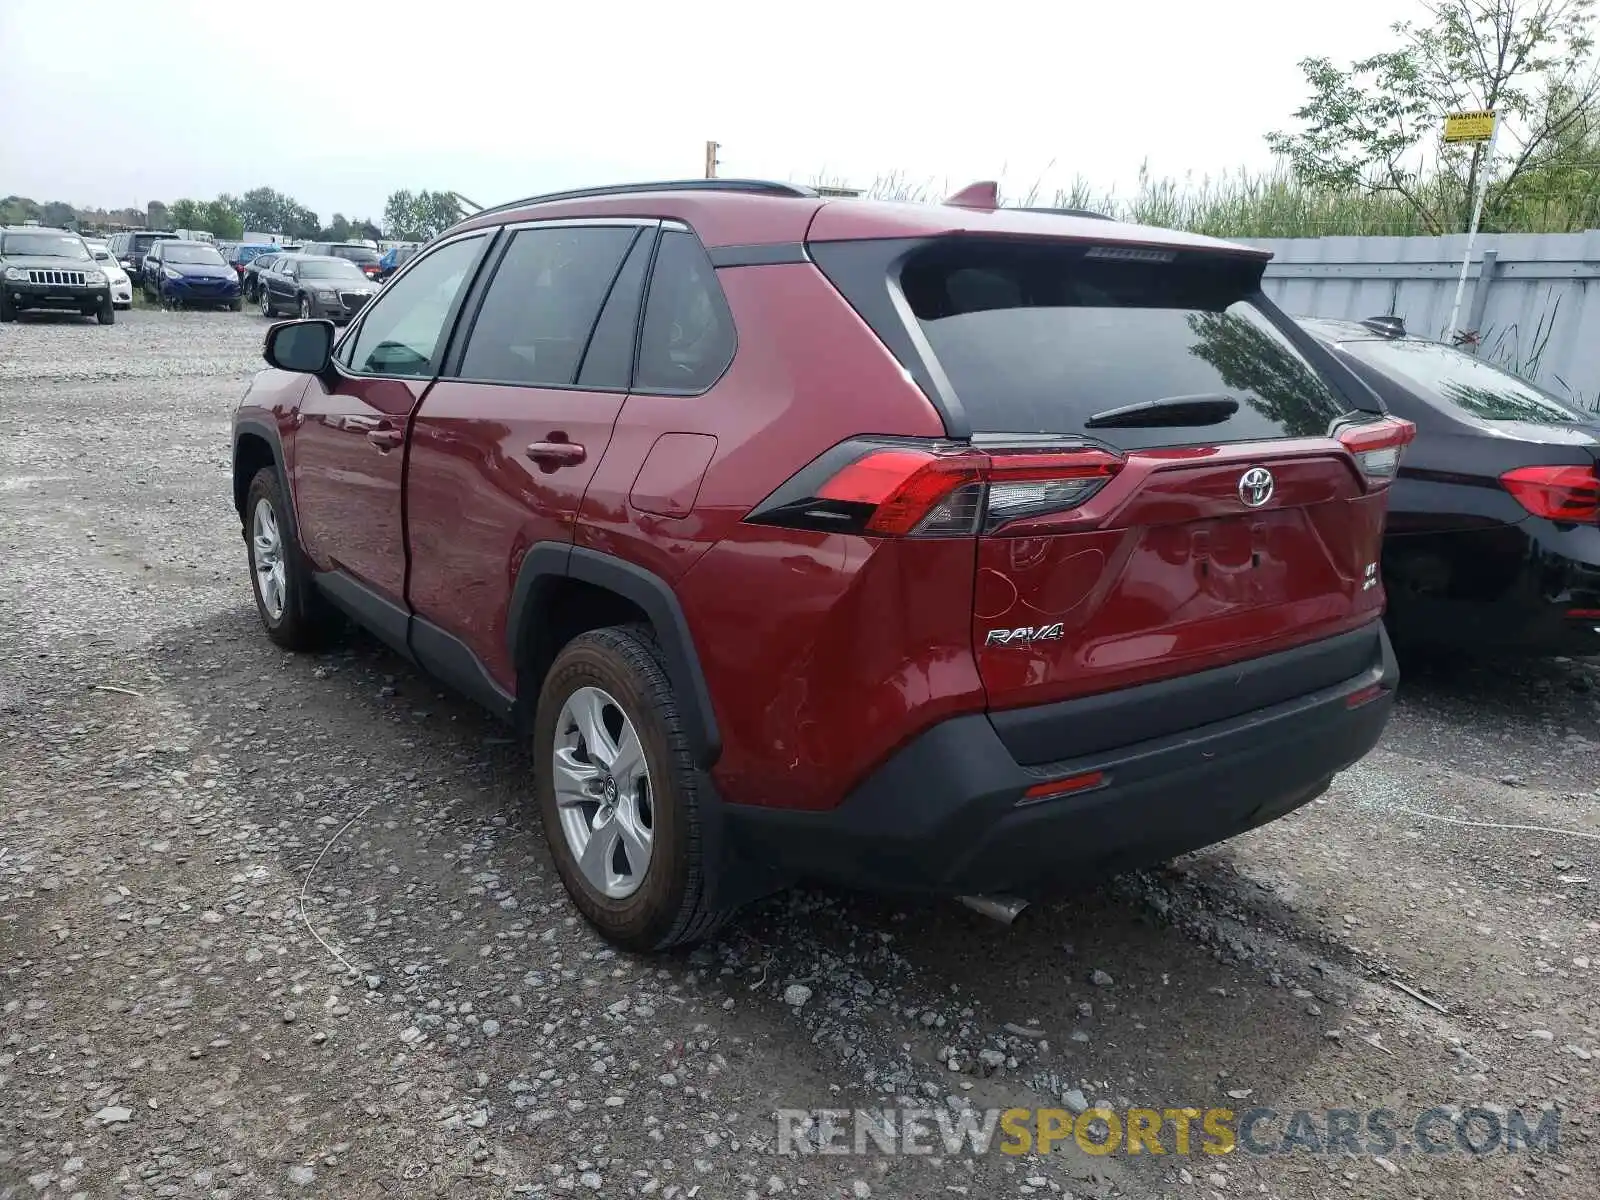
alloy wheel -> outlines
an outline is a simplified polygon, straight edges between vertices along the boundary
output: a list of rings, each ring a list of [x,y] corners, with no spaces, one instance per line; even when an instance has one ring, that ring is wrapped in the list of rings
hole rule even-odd
[[[584,880],[603,896],[613,900],[627,899],[642,885],[653,854],[654,800],[644,749],[631,719],[611,695],[598,687],[586,686],[575,690],[564,704],[556,723],[551,776],[563,833]]]
[[[258,500],[253,513],[252,528],[253,568],[256,574],[258,590],[263,608],[271,621],[276,622],[282,618],[285,610],[287,591],[283,544],[277,518],[270,501],[263,497]]]

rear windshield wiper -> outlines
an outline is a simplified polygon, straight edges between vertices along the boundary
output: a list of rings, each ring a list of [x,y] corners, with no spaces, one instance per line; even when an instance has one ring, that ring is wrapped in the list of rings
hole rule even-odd
[[[1237,400],[1221,394],[1198,394],[1162,398],[1095,413],[1084,422],[1085,428],[1197,426],[1223,423],[1235,414],[1240,406]]]

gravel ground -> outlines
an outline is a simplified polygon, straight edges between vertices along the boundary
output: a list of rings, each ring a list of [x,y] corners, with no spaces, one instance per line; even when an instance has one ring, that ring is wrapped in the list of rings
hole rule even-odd
[[[1383,747],[1303,812],[1208,852],[1027,915],[1009,931],[959,907],[798,891],[763,903],[716,943],[683,958],[645,959],[612,952],[572,916],[525,798],[529,764],[503,730],[358,633],[319,658],[284,655],[258,631],[228,487],[227,417],[258,359],[263,322],[252,315],[132,311],[111,327],[42,318],[0,331],[0,1197],[947,1196],[1595,1197],[1600,1186],[1596,1061],[1600,1048],[1600,663],[1575,661],[1411,674]],[[1554,1108],[1561,1116],[1560,1151],[1485,1156],[1317,1155],[779,1156],[774,1110],[899,1104],[1394,1109],[1404,1121],[1431,1106]],[[1568,832],[1471,828],[1438,817]]]

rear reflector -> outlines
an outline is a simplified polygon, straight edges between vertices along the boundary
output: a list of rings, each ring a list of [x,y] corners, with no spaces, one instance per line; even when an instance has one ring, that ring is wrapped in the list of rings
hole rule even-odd
[[[1415,426],[1412,422],[1390,417],[1379,421],[1345,428],[1339,432],[1339,440],[1353,456],[1369,487],[1384,486],[1397,476],[1402,451],[1415,437]]]
[[[1525,509],[1534,515],[1561,522],[1593,524],[1600,520],[1600,479],[1591,468],[1576,466],[1531,466],[1508,471],[1500,477],[1501,483]]]
[[[881,536],[940,537],[965,536],[994,531],[1014,520],[1074,509],[1095,494],[1123,465],[1123,458],[1100,449],[974,451],[952,446],[887,446],[863,442],[836,448],[848,454],[858,444],[857,456],[818,478],[813,463],[746,517],[750,522]]]
[[[1595,620],[1600,620],[1600,608],[1575,608],[1567,611],[1566,616],[1570,619],[1590,621]]]
[[[1105,774],[1099,770],[1079,775],[1038,784],[1027,788],[1020,803],[1030,803],[1100,787],[1105,781]]]
[[[1345,704],[1348,709],[1355,709],[1379,698],[1386,690],[1382,684],[1373,684],[1355,691],[1346,697]]]

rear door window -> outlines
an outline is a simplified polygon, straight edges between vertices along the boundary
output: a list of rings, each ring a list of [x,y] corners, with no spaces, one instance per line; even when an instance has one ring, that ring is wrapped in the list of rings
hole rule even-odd
[[[1566,424],[1590,420],[1528,381],[1444,344],[1418,340],[1377,341],[1361,340],[1341,343],[1339,348],[1358,360],[1415,391],[1438,407],[1453,408],[1481,420],[1528,422],[1538,424]]]
[[[460,368],[462,379],[551,387],[568,387],[574,383],[604,302],[639,228],[631,226],[557,226],[516,231],[486,292],[467,341]]]
[[[1220,258],[1191,262],[1152,261],[1131,257],[1094,257],[1078,244],[1055,247],[975,240],[931,247],[907,262],[900,284],[921,331],[967,413],[974,432],[1086,435],[1126,448],[1328,435],[1331,423],[1349,408],[1256,304],[1260,264]],[[1238,402],[1234,414],[1204,423],[1092,428],[1087,422],[1097,413],[1179,397],[1225,398]]]

